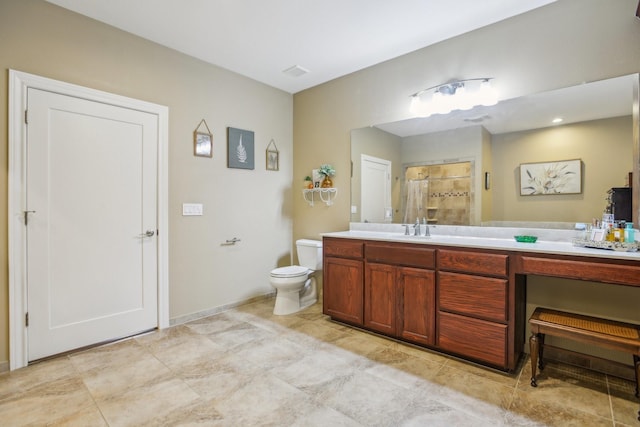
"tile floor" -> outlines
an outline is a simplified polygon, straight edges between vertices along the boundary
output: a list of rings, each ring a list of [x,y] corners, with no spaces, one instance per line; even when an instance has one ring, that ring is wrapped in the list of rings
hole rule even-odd
[[[0,426],[175,426],[179,425],[230,426],[629,426],[640,426],[636,419],[639,406],[632,382],[552,363],[540,375],[538,389],[529,386],[530,368],[526,362],[514,376],[496,372],[432,352],[418,349],[331,322],[321,312],[320,303],[296,315],[274,317],[271,313],[274,299],[267,299],[222,313],[164,330],[46,361],[15,371],[0,374]]]

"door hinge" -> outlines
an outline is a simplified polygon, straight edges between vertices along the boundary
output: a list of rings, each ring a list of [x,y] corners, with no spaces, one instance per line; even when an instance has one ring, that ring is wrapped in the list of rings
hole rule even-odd
[[[24,114],[24,118],[25,124],[28,124],[28,110],[25,110]]]
[[[28,311],[25,315],[25,326],[28,327],[29,325],[29,315]]]

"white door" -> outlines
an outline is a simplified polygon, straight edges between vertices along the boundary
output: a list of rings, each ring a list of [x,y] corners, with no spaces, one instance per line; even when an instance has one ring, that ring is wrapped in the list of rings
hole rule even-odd
[[[375,223],[392,221],[391,193],[391,162],[387,160],[365,155],[361,155],[361,220],[364,222],[373,222]]]
[[[104,341],[123,337],[158,327],[158,253],[157,249],[158,119],[155,115],[131,109],[32,88],[28,88],[27,100],[28,110],[26,172],[26,258],[28,321],[28,357],[29,361]]]

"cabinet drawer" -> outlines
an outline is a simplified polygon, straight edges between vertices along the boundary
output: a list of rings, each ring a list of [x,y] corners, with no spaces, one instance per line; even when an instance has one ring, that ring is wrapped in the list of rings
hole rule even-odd
[[[520,258],[522,274],[534,274],[557,277],[563,277],[567,278],[636,286],[640,286],[638,278],[640,277],[640,266],[582,261],[568,260],[562,260],[538,257],[523,256]]]
[[[366,243],[365,248],[365,257],[367,261],[415,267],[427,268],[431,269],[435,268],[435,251],[436,250],[418,245],[386,244]]]
[[[438,346],[443,349],[463,356],[485,362],[503,369],[507,367],[507,326],[453,314],[440,312],[439,316],[438,337]]]
[[[363,252],[364,242],[355,240],[330,238],[323,238],[323,256],[326,257],[331,256],[349,258],[363,258]]]
[[[508,294],[507,279],[502,279],[476,276],[454,273],[438,272],[439,291],[438,298],[439,309],[468,315],[493,321],[504,322],[508,321]]]
[[[498,254],[491,254],[476,252],[445,250],[439,250],[438,257],[438,265],[439,269],[464,272],[465,273],[470,273],[485,274],[495,276],[508,276],[508,255]]]

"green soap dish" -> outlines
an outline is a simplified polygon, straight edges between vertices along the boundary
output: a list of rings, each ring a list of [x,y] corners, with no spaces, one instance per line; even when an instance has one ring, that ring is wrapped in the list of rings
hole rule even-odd
[[[519,236],[514,236],[514,237],[517,242],[530,243],[534,243],[537,241],[537,237],[536,236],[518,235]]]

